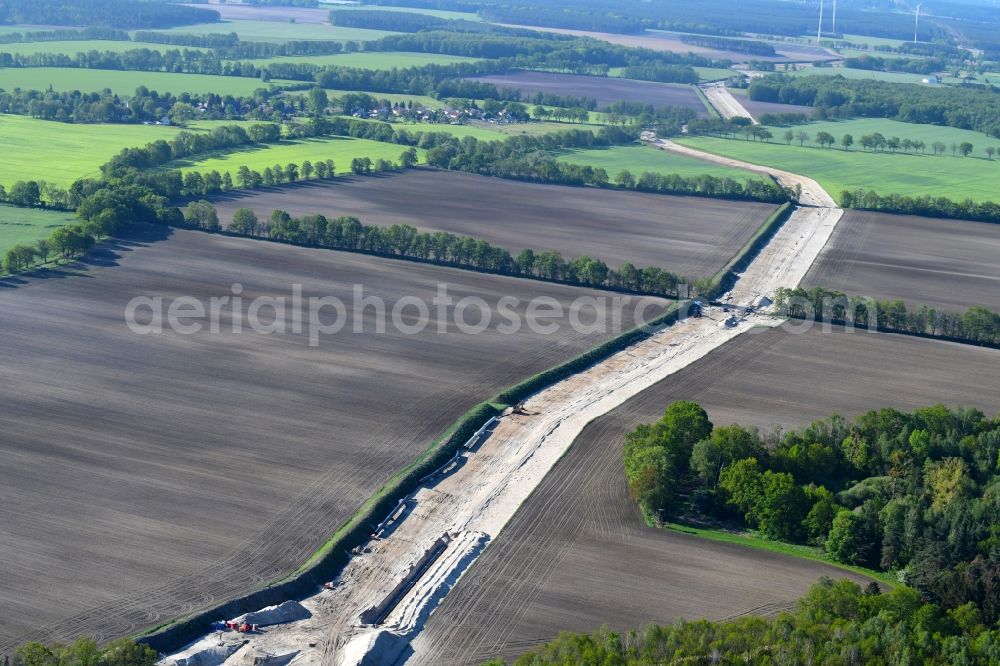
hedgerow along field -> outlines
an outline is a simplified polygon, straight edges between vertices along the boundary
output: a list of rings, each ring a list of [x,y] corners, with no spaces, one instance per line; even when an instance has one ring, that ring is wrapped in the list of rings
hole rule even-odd
[[[182,50],[186,49],[200,51],[208,50],[194,47],[181,47],[174,45],[115,40],[79,40],[77,41],[43,41],[10,43],[0,44],[0,53],[6,53],[24,55],[43,53],[74,56],[78,53],[85,53],[91,51],[105,52],[110,51],[118,53],[138,49],[145,49],[162,52],[169,50]]]
[[[140,85],[161,93],[181,94],[185,92],[198,94],[213,93],[221,95],[249,96],[257,89],[283,85],[291,82],[275,80],[266,83],[257,78],[199,74],[88,69],[82,68],[34,67],[0,69],[0,88],[11,89],[47,90],[51,87],[55,91],[64,92],[73,91],[92,92],[108,89],[117,94],[131,96]]]
[[[987,159],[984,149],[993,146],[1000,154],[1000,140],[974,131],[928,125],[920,125],[882,119],[859,119],[834,122],[817,122],[797,126],[768,128],[775,136],[770,142],[745,141],[740,134],[736,140],[702,136],[677,139],[680,143],[736,159],[786,170],[814,178],[836,199],[843,190],[872,189],[884,194],[894,193],[902,195],[944,197],[960,201],[967,198],[977,201],[1000,200],[996,185],[1000,176],[1000,158]],[[862,136],[876,132],[892,137],[926,142],[925,152],[874,152],[863,150],[859,143]],[[782,136],[787,130],[807,132],[811,138],[801,148],[796,138],[787,146]],[[820,131],[826,131],[835,137],[837,142],[832,148],[821,148],[813,142]],[[951,144],[959,145],[965,141],[974,146],[971,156],[951,155]],[[855,144],[845,151],[839,143],[844,134],[852,134]],[[944,143],[947,149],[943,155],[933,155],[932,145],[936,142]]]
[[[179,169],[186,171],[208,172],[216,169],[221,173],[230,172],[234,179],[240,166],[244,165],[253,170],[261,172],[266,168],[278,164],[283,167],[289,163],[302,164],[306,159],[314,163],[330,159],[334,161],[337,173],[349,173],[352,159],[356,158],[385,159],[395,164],[399,161],[401,154],[409,148],[403,145],[349,137],[324,137],[287,140],[274,144],[259,144],[235,151],[230,151],[197,159],[169,162],[164,168]],[[418,159],[423,162],[425,151],[417,149]]]
[[[741,181],[760,178],[758,174],[740,169],[727,167],[645,146],[616,146],[605,148],[566,150],[558,153],[558,159],[564,162],[605,169],[612,179],[622,171],[627,170],[637,177],[645,171],[667,175],[676,174],[686,177],[706,175],[722,178],[732,178]]]
[[[559,251],[566,260],[584,255],[605,261],[613,269],[628,261],[639,267],[656,267],[694,279],[714,276],[744,245],[778,207],[769,204],[671,196],[605,189],[538,184],[425,168],[374,177],[359,177],[208,197],[216,205],[221,223],[227,226],[237,209],[247,206],[263,219],[279,208],[294,216],[320,213],[329,216],[354,215],[367,225],[409,224],[423,231],[441,231],[483,239],[514,254],[526,248],[538,251]]]
[[[253,64],[258,67],[270,64],[297,63],[301,62],[323,66],[338,66],[377,70],[386,70],[397,68],[419,67],[431,64],[447,64],[473,62],[480,60],[476,58],[443,54],[403,52],[353,52],[329,55],[286,56],[251,60]],[[376,93],[368,93],[378,97],[382,95]]]
[[[335,26],[327,24],[256,20],[229,20],[215,23],[188,25],[169,29],[165,31],[180,34],[195,34],[200,35],[236,32],[241,40],[250,41],[285,42],[301,40],[362,41],[373,41],[396,33],[385,31]]]
[[[30,245],[41,239],[48,238],[54,229],[74,222],[76,216],[72,213],[31,208],[24,208],[5,205],[0,205],[0,256],[16,244]]]
[[[903,300],[911,309],[926,306],[958,314],[976,305],[1000,312],[1000,224],[908,216],[849,210],[839,222],[832,236],[803,281],[805,287],[821,287],[841,291],[851,296],[863,296],[884,300]]]
[[[162,623],[260,587],[298,568],[363,502],[473,406],[513,384],[597,346],[611,334],[572,331],[568,305],[579,296],[610,297],[610,293],[426,265],[186,231],[157,229],[105,245],[79,265],[2,283],[0,330],[7,352],[0,357],[3,381],[4,435],[0,443],[0,522],[4,585],[0,587],[0,652],[8,653],[33,631],[52,626],[48,639],[67,642],[80,635],[119,636]],[[233,283],[242,285],[242,333],[232,333],[228,317],[217,334],[206,324],[198,334],[137,335],[126,326],[125,307],[135,296],[191,296],[201,301],[233,294]],[[492,306],[490,327],[480,334],[463,334],[453,322],[439,333],[436,307],[424,332],[376,331],[371,307],[355,321],[352,296],[354,284],[363,285],[363,295],[385,298],[388,313],[403,296],[432,302],[442,284],[456,300],[476,295]],[[256,296],[291,298],[294,284],[304,285],[303,298],[335,296],[347,304],[345,329],[310,346],[307,325],[299,335],[285,318],[287,333],[257,334],[248,326],[248,307]],[[522,320],[530,300],[544,296],[563,304],[560,331],[547,335],[524,328],[512,335],[496,330],[505,320],[495,308],[503,295],[521,299],[513,309]],[[645,315],[656,316],[668,303],[658,299]],[[260,320],[270,324],[273,312],[265,305]],[[337,315],[329,307],[321,321],[331,324]],[[625,310],[624,322],[633,320],[635,304]]]
[[[624,438],[637,424],[657,421],[671,402],[690,399],[704,406],[715,426],[736,423],[768,429],[801,427],[837,412],[849,418],[875,407],[917,408],[942,402],[977,406],[990,415],[1000,409],[994,378],[1000,351],[909,337],[874,333],[825,333],[817,329],[801,335],[769,328],[743,335],[589,424],[500,534],[443,601],[414,642],[414,664],[472,664],[496,657],[514,658],[530,646],[553,639],[561,631],[592,631],[606,623],[619,632],[651,622],[667,624],[678,618],[722,620],[745,614],[772,615],[789,608],[820,576],[864,578],[830,564],[698,536],[647,527],[627,489],[622,464]],[[774,543],[756,539],[746,542],[766,546]],[[817,391],[816,377],[823,377],[822,391]]]

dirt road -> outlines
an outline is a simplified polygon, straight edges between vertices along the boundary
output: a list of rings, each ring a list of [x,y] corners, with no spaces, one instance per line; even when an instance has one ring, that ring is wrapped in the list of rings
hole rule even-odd
[[[764,313],[753,314],[731,327],[722,324],[722,314],[711,310],[706,318],[686,319],[527,399],[522,413],[503,416],[485,441],[460,454],[446,471],[404,499],[368,545],[350,561],[332,590],[324,590],[302,602],[314,614],[308,620],[276,626],[254,635],[225,664],[251,663],[254,654],[286,655],[297,651],[296,664],[347,664],[404,662],[414,655],[412,642],[427,618],[489,542],[495,538],[591,420],[606,413],[755,326],[776,326],[780,321]],[[783,286],[797,286],[819,253],[843,212],[831,206],[800,207],[751,263],[731,293],[733,304],[749,304]],[[810,201],[833,203],[831,198],[813,181],[799,179]],[[207,650],[218,641],[213,634],[202,641]],[[789,183],[792,175],[775,175]]]
[[[749,163],[705,152],[667,140],[660,140],[654,145],[666,151],[715,163],[773,176],[782,186],[793,189],[797,186],[801,188],[800,203],[785,224],[740,277],[731,293],[733,302],[738,303],[754,302],[759,296],[772,296],[776,286],[794,287],[803,280],[822,249],[827,244],[844,213],[829,194],[814,180],[794,173]]]
[[[701,86],[701,89],[711,104],[720,114],[725,119],[740,117],[750,118],[753,124],[758,124],[749,111],[733,96],[722,82],[717,82]]]
[[[653,145],[669,152],[696,158],[704,161],[773,176],[785,187],[792,189],[798,184],[802,189],[799,201],[801,205],[828,208],[837,208],[836,201],[814,180],[804,176],[771,167],[754,164],[706,152],[665,139],[661,139]]]

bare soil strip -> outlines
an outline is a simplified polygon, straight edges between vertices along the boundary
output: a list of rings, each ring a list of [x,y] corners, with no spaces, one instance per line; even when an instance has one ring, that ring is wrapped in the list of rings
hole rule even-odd
[[[750,118],[754,124],[758,124],[757,121],[738,99],[731,94],[722,82],[702,85],[701,89],[709,101],[724,119],[730,119],[736,117]]]
[[[443,534],[478,533],[492,542],[591,421],[614,409],[736,337],[759,326],[776,326],[780,321],[758,312],[729,327],[712,317],[684,321],[530,397],[521,412],[504,417],[481,448],[468,453],[454,471],[440,479],[432,479],[409,498],[400,498],[407,509],[389,535],[374,539],[350,561],[334,589],[322,591],[304,602],[314,615],[309,620],[273,628],[252,638],[244,651],[262,650],[276,655],[300,649],[298,664],[358,664],[368,650],[391,644],[394,650],[380,654],[380,664],[412,656],[406,641],[418,636],[423,624],[368,626],[360,618],[386,601]],[[761,295],[772,295],[777,287],[797,284],[812,264],[843,211],[836,209],[821,209],[793,215],[748,269],[732,295],[733,303],[750,305]],[[438,574],[415,580],[410,593],[426,600],[440,599],[444,594],[426,589],[449,577]],[[830,200],[818,185],[807,195],[817,201]],[[526,580],[545,572],[529,570],[519,572]],[[425,607],[417,616],[427,616],[434,609]],[[453,560],[468,565],[467,557]],[[454,572],[459,578],[465,568]]]

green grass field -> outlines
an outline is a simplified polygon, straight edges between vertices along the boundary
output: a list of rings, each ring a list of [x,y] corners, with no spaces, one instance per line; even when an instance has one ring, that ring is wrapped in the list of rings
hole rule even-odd
[[[865,79],[899,83],[921,84],[925,75],[897,72],[889,72],[854,69],[842,67],[809,67],[789,73],[794,76],[824,75],[829,76],[839,75],[849,79]]]
[[[97,92],[106,88],[119,95],[132,95],[141,84],[160,93],[216,93],[222,95],[250,95],[258,88],[269,86],[254,78],[159,72],[151,72],[44,67],[40,68],[14,68],[0,69],[0,89],[10,90],[15,88],[39,90],[46,90],[50,87],[57,91]],[[275,86],[290,82],[271,81]]]
[[[99,166],[125,147],[144,145],[159,138],[170,139],[178,132],[179,128],[141,125],[71,124],[39,120],[17,115],[0,115],[0,151],[6,158],[0,162],[0,183],[8,187],[17,180],[44,180],[64,187],[81,177],[98,175]]]
[[[695,67],[693,68],[699,76],[701,82],[723,80],[727,79],[737,74],[734,70],[723,68]]]
[[[1000,141],[976,132],[928,125],[917,125],[882,119],[861,119],[836,122],[811,123],[801,128],[813,137],[820,131],[827,131],[839,139],[848,132],[855,138],[855,145],[849,152],[839,148],[822,149],[808,143],[800,148],[795,140],[789,147],[781,138],[787,128],[772,128],[775,138],[769,143],[751,142],[710,137],[680,138],[681,143],[748,162],[770,166],[809,176],[815,179],[836,198],[844,189],[873,189],[882,194],[896,193],[913,196],[930,195],[959,200],[969,198],[979,201],[1000,199],[997,184],[1000,180],[1000,159],[987,160],[983,151],[988,145],[1000,149]],[[927,154],[864,152],[857,143],[862,135],[880,132],[883,136],[925,141]],[[974,154],[967,158],[951,156],[950,145],[964,141],[974,144]],[[932,156],[931,144],[938,141],[950,146],[944,156]]]
[[[313,162],[329,159],[333,159],[337,173],[349,173],[351,159],[367,157],[374,161],[381,158],[397,164],[400,156],[407,148],[401,145],[346,137],[333,137],[287,141],[276,144],[220,154],[196,160],[169,163],[166,168],[177,168],[187,171],[207,172],[216,170],[222,173],[229,172],[235,177],[240,166],[245,165],[251,169],[261,172],[266,168],[278,164],[283,166],[293,162],[299,165],[306,160]],[[424,152],[418,150],[420,161],[424,161]]]
[[[16,244],[32,244],[38,240],[48,237],[55,228],[71,223],[75,220],[73,213],[36,209],[22,208],[6,205],[0,205],[0,255]]]
[[[0,115],[0,152],[6,156],[0,163],[0,183],[7,187],[17,180],[42,180],[64,187],[81,177],[93,177],[99,175],[99,167],[123,148],[141,146],[159,139],[171,140],[179,131],[208,131],[219,125],[231,124],[252,125],[251,121],[200,121],[183,128],[136,124],[71,124],[40,120],[18,115]]]
[[[206,49],[195,49],[173,45],[126,41],[104,40],[80,40],[78,41],[47,41],[0,44],[0,53],[27,55],[38,53],[47,53],[74,56],[78,53],[95,50],[99,52],[111,51],[117,53],[138,49],[148,49],[162,52],[170,50],[208,50]]]
[[[592,149],[568,150],[557,153],[559,161],[605,169],[611,179],[624,170],[628,170],[638,177],[641,173],[648,172],[663,174],[676,174],[687,177],[703,175],[710,175],[718,177],[730,177],[742,182],[748,178],[759,178],[754,174],[744,170],[726,167],[671,153],[648,146],[635,145]]]
[[[898,578],[890,574],[862,567],[843,564],[827,558],[822,555],[817,548],[804,545],[791,544],[767,539],[755,533],[736,533],[720,529],[711,529],[675,523],[666,523],[665,529],[689,534],[716,541],[735,544],[750,548],[783,554],[814,561],[822,562],[841,569],[865,575],[884,583],[895,586],[899,584]]]
[[[266,41],[277,42],[301,40],[326,40],[359,41],[375,40],[395,33],[384,31],[334,26],[327,24],[245,20],[233,20],[214,23],[198,24],[173,28],[165,31],[180,34],[212,34],[236,32],[243,41]]]
[[[252,60],[253,64],[259,66],[276,63],[307,63],[317,65],[333,65],[378,70],[386,70],[397,68],[417,67],[432,64],[438,64],[442,65],[463,62],[477,62],[477,58],[439,54],[398,52],[357,52],[331,55],[311,56],[289,56]]]

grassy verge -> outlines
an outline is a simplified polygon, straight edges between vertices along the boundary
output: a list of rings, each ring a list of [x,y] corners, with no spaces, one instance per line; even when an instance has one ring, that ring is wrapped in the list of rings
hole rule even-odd
[[[733,272],[747,265],[781,227],[791,214],[794,209],[791,203],[787,202],[780,206],[758,229],[755,233],[740,250],[712,279],[714,287],[708,296],[714,298],[727,290],[731,285]]]
[[[722,119],[721,115],[710,102],[701,89],[697,86],[691,86],[705,107],[711,117],[717,119]]]
[[[401,495],[409,494],[416,486],[416,482],[432,471],[449,457],[485,422],[505,409],[507,405],[485,402],[474,406],[454,423],[409,465],[391,478],[351,517],[301,566],[286,578],[297,577],[319,563],[338,547],[346,546],[345,540],[353,531],[374,519],[379,520],[378,510],[389,498],[390,504]]]
[[[420,479],[441,466],[491,417],[498,414],[504,406],[484,401],[472,408],[421,453],[414,461],[391,478],[350,517],[294,572],[283,578],[209,609],[141,632],[133,637],[161,652],[172,652],[206,634],[211,623],[294,598],[301,598],[314,592],[321,583],[335,577],[348,561],[352,549],[368,541],[373,525],[384,517],[399,499],[417,488]]]
[[[745,547],[777,553],[823,563],[831,566],[863,575],[892,586],[900,585],[899,581],[891,574],[870,569],[841,563],[826,558],[813,547],[770,540],[753,534],[739,534],[719,529],[698,527],[685,524],[671,522],[664,525],[665,529],[721,542],[737,544]]]
[[[638,176],[645,171],[665,175],[677,174],[686,177],[694,177],[708,175],[720,178],[727,177],[742,181],[749,179],[760,180],[762,175],[741,169],[714,164],[696,158],[680,155],[648,146],[637,144],[596,148],[566,149],[552,152],[560,162],[605,169],[611,179],[625,169]]]

